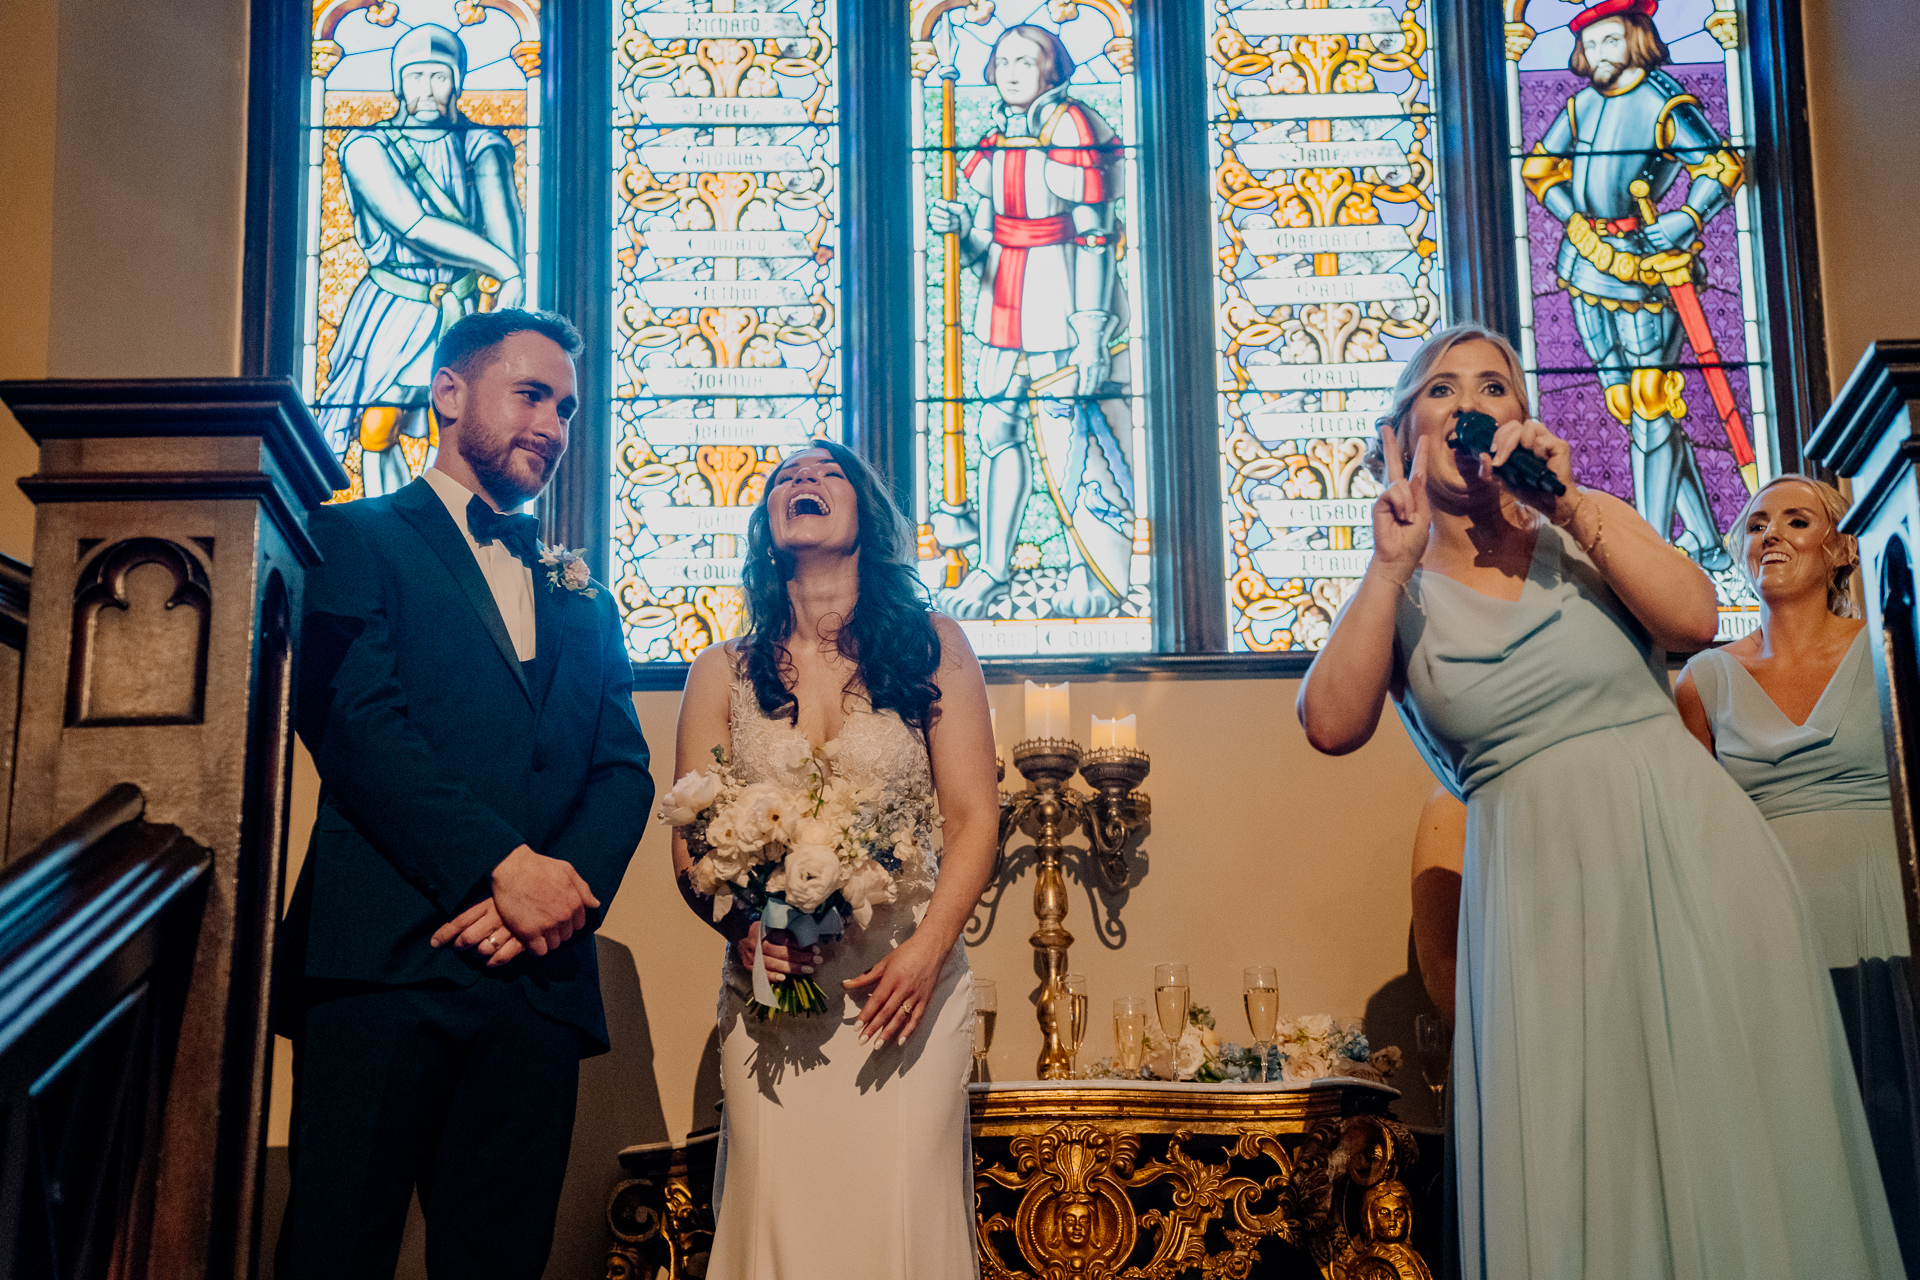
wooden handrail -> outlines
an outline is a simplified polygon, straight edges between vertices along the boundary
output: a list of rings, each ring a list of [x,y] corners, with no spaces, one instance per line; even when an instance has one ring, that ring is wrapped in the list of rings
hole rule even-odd
[[[195,952],[212,854],[172,827],[143,822],[144,798],[137,787],[120,783],[0,873],[0,1134],[0,1274],[88,1277],[139,1273],[150,1225],[162,1110]]]

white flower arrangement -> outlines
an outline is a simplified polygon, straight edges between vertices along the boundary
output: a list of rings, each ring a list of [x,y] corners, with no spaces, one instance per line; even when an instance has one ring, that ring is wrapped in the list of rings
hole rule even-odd
[[[552,547],[542,545],[539,564],[547,568],[547,579],[550,589],[572,591],[590,600],[596,597],[598,589],[591,585],[591,574],[583,555],[584,549],[570,550],[564,547]]]
[[[695,858],[690,875],[696,891],[714,897],[713,920],[720,921],[740,899],[763,928],[787,930],[802,946],[840,935],[848,925],[869,926],[875,908],[895,902],[903,886],[930,881],[931,797],[860,785],[832,772],[833,742],[817,752],[797,729],[789,729],[774,743],[775,762],[786,773],[805,778],[803,785],[788,787],[769,782],[741,784],[723,750],[714,748],[715,769],[685,774],[660,801],[659,817],[682,831]],[[776,1012],[814,1014],[827,1008],[826,996],[810,978],[794,975],[772,980],[756,960],[752,1009],[762,1019]]]
[[[1305,1083],[1321,1079],[1346,1077],[1384,1083],[1399,1067],[1402,1055],[1397,1045],[1371,1050],[1360,1022],[1342,1022],[1322,1013],[1284,1020],[1277,1026],[1275,1043],[1268,1048],[1265,1077],[1270,1082]],[[1213,1016],[1207,1006],[1190,1006],[1189,1023],[1176,1043],[1170,1044],[1155,1023],[1148,1023],[1139,1078],[1209,1082],[1256,1082],[1262,1075],[1258,1051],[1218,1039]],[[1124,1078],[1109,1059],[1102,1059],[1085,1069],[1085,1078]]]

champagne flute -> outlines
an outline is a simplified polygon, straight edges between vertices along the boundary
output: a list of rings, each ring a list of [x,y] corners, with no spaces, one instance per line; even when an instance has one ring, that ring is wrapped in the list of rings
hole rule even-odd
[[[1114,1006],[1115,1045],[1115,1065],[1123,1076],[1130,1079],[1138,1076],[1142,1059],[1147,1022],[1147,1003],[1145,998],[1134,996],[1115,999]]]
[[[1247,966],[1243,971],[1243,996],[1248,1023],[1253,1036],[1260,1065],[1260,1081],[1266,1082],[1267,1047],[1272,1043],[1277,1025],[1278,998],[1276,969],[1270,965]]]
[[[1416,1048],[1420,1055],[1422,1076],[1433,1096],[1437,1122],[1444,1126],[1446,1122],[1445,1096],[1448,1082],[1449,1050],[1447,1030],[1441,1018],[1434,1014],[1418,1014],[1415,1019]]]
[[[1155,967],[1154,974],[1156,1006],[1160,1027],[1170,1043],[1176,1047],[1187,1026],[1190,1003],[1190,989],[1187,966],[1183,964],[1163,964]]]
[[[987,1078],[987,1056],[992,1040],[997,1009],[997,991],[994,981],[975,976],[972,980],[974,1003],[972,1042],[974,1061],[973,1081],[984,1082]]]
[[[1076,1056],[1083,1043],[1086,1032],[1089,1008],[1088,987],[1087,979],[1082,975],[1069,974],[1063,980],[1063,987],[1067,997],[1067,1013],[1065,1041],[1069,1054]]]

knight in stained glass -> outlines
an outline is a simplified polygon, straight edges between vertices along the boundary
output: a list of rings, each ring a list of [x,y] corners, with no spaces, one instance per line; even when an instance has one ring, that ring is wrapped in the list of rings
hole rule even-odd
[[[409,28],[391,47],[392,88],[399,107],[390,119],[348,132],[339,146],[339,164],[355,237],[368,269],[352,290],[332,345],[329,378],[317,404],[319,421],[338,457],[359,443],[361,487],[367,496],[392,491],[410,481],[415,471],[398,445],[402,436],[425,442],[431,431],[428,390],[434,346],[447,327],[483,305],[520,306],[523,300],[523,214],[514,176],[514,148],[502,132],[473,123],[459,108],[468,49],[460,36],[446,27],[425,23]]]
[[[1121,141],[1101,111],[1072,93],[1073,58],[1057,33],[1036,25],[1018,24],[1003,29],[988,54],[983,77],[1000,98],[997,119],[960,167],[969,198],[933,200],[927,211],[933,233],[958,237],[962,261],[981,278],[970,329],[980,346],[968,393],[979,400],[976,501],[942,505],[930,515],[933,535],[944,548],[978,547],[970,571],[941,596],[941,606],[962,619],[986,619],[1009,598],[1016,549],[1038,465],[1066,536],[1067,579],[1049,605],[1053,617],[1096,618],[1117,612],[1130,591],[1135,523],[1129,364],[1121,338],[1127,329],[1126,291],[1117,270]]]
[[[1728,209],[1743,179],[1743,163],[1709,121],[1700,101],[1664,69],[1670,54],[1652,20],[1658,0],[1605,0],[1582,11],[1567,24],[1575,39],[1568,69],[1589,83],[1573,94],[1521,165],[1521,180],[1564,230],[1555,261],[1558,282],[1568,295],[1578,336],[1603,388],[1606,411],[1628,431],[1633,501],[1645,520],[1664,533],[1680,516],[1680,546],[1709,570],[1724,571],[1730,563],[1684,420],[1688,411],[1679,363],[1683,338],[1694,350],[1741,476],[1750,491],[1757,481],[1753,446],[1720,362],[1698,292],[1707,280],[1700,239],[1710,221]],[[1685,201],[1661,213],[1660,207],[1684,177]]]

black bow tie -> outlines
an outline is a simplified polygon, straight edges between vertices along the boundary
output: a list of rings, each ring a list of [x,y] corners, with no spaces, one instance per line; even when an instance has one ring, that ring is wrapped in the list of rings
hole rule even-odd
[[[480,496],[474,495],[467,506],[468,527],[473,540],[481,546],[496,541],[531,568],[539,561],[538,520],[532,516],[495,512]]]

